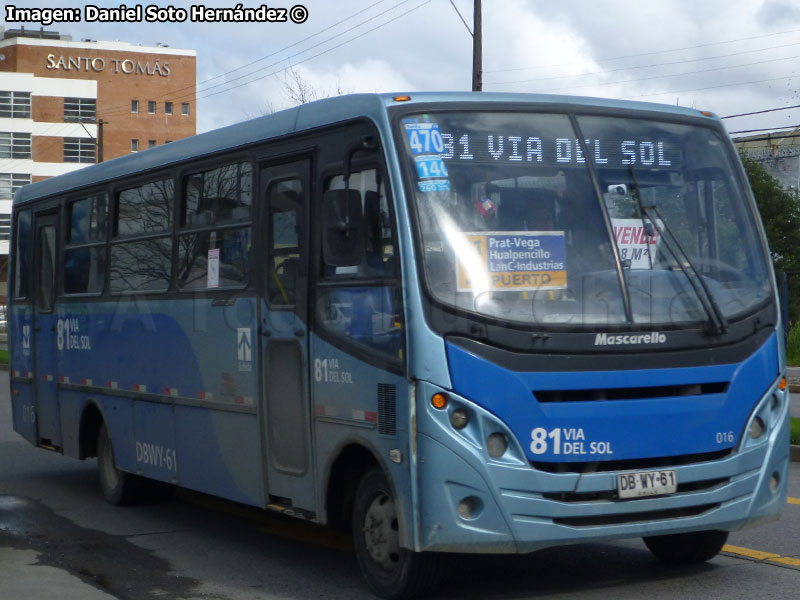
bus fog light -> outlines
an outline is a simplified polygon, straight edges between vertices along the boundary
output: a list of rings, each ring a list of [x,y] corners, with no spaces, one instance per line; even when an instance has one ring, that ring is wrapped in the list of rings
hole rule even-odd
[[[779,474],[776,471],[772,476],[770,480],[770,489],[773,494],[777,492],[779,486],[780,480]]]
[[[487,451],[492,458],[499,458],[505,453],[508,447],[508,442],[504,434],[498,433],[492,433],[487,440]]]
[[[457,430],[460,430],[466,427],[469,421],[469,417],[467,412],[463,409],[455,409],[450,415],[450,422],[453,428]]]
[[[765,432],[765,427],[764,423],[760,417],[756,416],[752,421],[749,428],[748,433],[751,438],[756,439],[760,438]]]
[[[479,498],[471,496],[461,500],[458,506],[458,513],[461,518],[466,520],[470,520],[476,517],[481,508],[482,504]]]

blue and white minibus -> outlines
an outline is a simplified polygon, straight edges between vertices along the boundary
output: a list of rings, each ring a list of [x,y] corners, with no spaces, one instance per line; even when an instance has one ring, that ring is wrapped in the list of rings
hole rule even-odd
[[[784,346],[773,271],[752,193],[733,146],[715,115],[688,108],[574,97],[482,93],[421,93],[408,96],[353,95],[314,102],[25,186],[15,195],[9,291],[11,388],[15,429],[34,445],[77,458],[97,457],[101,489],[110,503],[125,504],[174,485],[333,526],[352,528],[356,558],[369,588],[384,598],[409,597],[432,589],[443,553],[525,553],[555,545],[640,536],[660,560],[684,563],[705,561],[720,552],[730,531],[777,517],[786,501],[789,439]]]

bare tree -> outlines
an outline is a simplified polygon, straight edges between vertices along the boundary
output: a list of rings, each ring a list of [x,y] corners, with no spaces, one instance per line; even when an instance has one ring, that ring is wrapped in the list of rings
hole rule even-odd
[[[296,68],[291,65],[285,69],[281,78],[282,87],[285,94],[293,105],[298,105],[303,104],[317,100],[319,96],[318,90],[306,79],[300,73]]]

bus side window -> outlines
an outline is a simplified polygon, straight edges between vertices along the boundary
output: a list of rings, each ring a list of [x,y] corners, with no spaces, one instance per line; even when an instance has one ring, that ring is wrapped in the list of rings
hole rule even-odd
[[[373,355],[377,351],[382,358],[395,362],[402,358],[401,292],[396,280],[398,273],[391,206],[386,193],[385,182],[376,168],[352,172],[349,184],[350,189],[358,191],[361,197],[365,226],[365,250],[362,264],[351,267],[337,267],[325,264],[322,257],[322,281],[326,283],[317,290],[317,321],[324,331],[352,343]],[[325,181],[324,190],[345,188],[343,176],[337,175]]]
[[[48,224],[37,229],[39,236],[39,259],[38,272],[39,278],[37,287],[36,302],[36,307],[40,313],[48,313],[52,312],[54,308],[55,290],[55,281],[54,277],[56,234],[54,225]]]
[[[181,233],[178,239],[178,264],[177,280],[180,290],[195,290],[237,288],[245,287],[249,280],[252,237],[251,221],[252,191],[252,170],[249,162],[239,162],[192,174],[184,178],[183,195],[180,214]]]
[[[269,253],[269,273],[267,277],[268,295],[270,306],[294,306],[297,301],[297,287],[300,265],[301,249],[300,228],[302,221],[302,202],[303,194],[301,179],[287,179],[271,184],[269,203],[270,208],[269,223],[270,244]]]
[[[350,175],[349,188],[359,192],[362,200],[362,210],[366,232],[365,238],[366,242],[364,258],[360,265],[353,267],[333,267],[325,265],[323,276],[327,278],[371,278],[395,275],[395,250],[390,209],[385,190],[385,184],[378,175],[378,171],[374,168],[355,172]],[[338,175],[327,179],[324,190],[346,189],[343,176]]]
[[[105,268],[105,244],[107,237],[107,223],[108,201],[106,194],[98,194],[68,203],[69,221],[67,247],[64,252],[63,282],[65,294],[99,293],[103,291]]]
[[[32,271],[30,263],[31,259],[31,211],[28,209],[18,213],[17,218],[15,234],[14,270],[13,274],[14,278],[14,298],[18,300],[28,299],[30,292],[29,278]]]
[[[118,194],[114,237],[123,239],[113,241],[110,254],[109,284],[111,293],[140,292],[164,292],[170,287],[172,268],[172,210],[174,199],[174,182],[170,177],[124,190]],[[146,239],[137,239],[133,237],[148,235]],[[163,234],[157,238],[151,234]]]

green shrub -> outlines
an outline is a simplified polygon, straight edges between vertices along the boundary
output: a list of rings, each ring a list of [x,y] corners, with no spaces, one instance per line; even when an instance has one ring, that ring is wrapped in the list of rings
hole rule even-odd
[[[800,366],[800,325],[796,324],[791,327],[788,335],[787,344],[787,363],[792,366]]]

